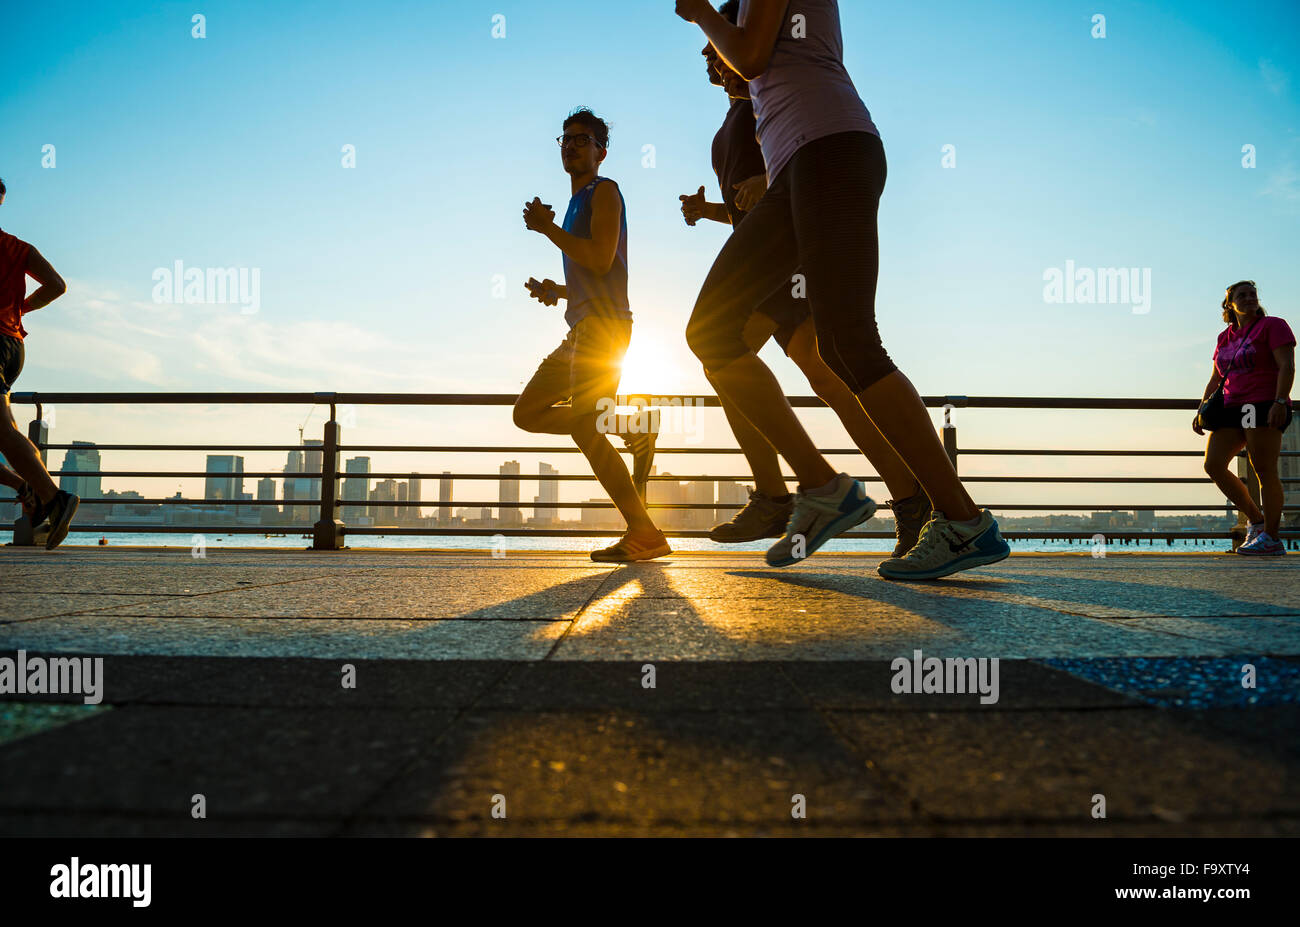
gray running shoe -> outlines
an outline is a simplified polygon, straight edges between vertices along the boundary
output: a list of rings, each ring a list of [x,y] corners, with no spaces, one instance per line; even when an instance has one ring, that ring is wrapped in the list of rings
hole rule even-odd
[[[917,543],[921,529],[930,518],[932,513],[932,506],[928,496],[922,489],[913,495],[903,499],[889,502],[895,518],[897,542],[892,554],[892,558],[901,558]]]
[[[766,558],[768,565],[775,567],[791,565],[809,556],[829,540],[870,518],[876,510],[876,504],[865,492],[863,484],[844,473],[837,475],[836,491],[830,495],[796,493],[795,507],[783,537],[767,551]]]
[[[716,526],[710,530],[709,538],[720,543],[736,543],[781,537],[793,511],[794,505],[793,497],[784,502],[777,501],[762,491],[750,491],[747,505],[737,512],[730,521]]]
[[[1007,558],[1010,553],[1009,544],[1001,537],[997,522],[987,509],[983,509],[975,526],[971,527],[950,521],[940,512],[936,511],[922,529],[918,543],[904,557],[887,559],[877,566],[877,572],[888,580],[922,580],[935,579],[977,566],[995,563]]]

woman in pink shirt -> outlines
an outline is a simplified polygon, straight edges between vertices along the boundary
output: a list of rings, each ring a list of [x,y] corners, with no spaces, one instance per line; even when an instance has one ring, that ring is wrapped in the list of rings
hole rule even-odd
[[[1247,539],[1236,552],[1246,555],[1283,555],[1286,549],[1278,538],[1283,504],[1283,491],[1278,468],[1282,437],[1292,418],[1289,395],[1293,382],[1295,337],[1284,319],[1267,316],[1259,302],[1254,282],[1246,280],[1228,287],[1222,304],[1224,321],[1229,325],[1219,336],[1214,354],[1214,372],[1203,394],[1203,404],[1223,386],[1223,401],[1198,412],[1192,426],[1199,435],[1209,430],[1204,466],[1206,472],[1238,509],[1246,514],[1250,522]],[[1260,482],[1263,511],[1253,501],[1244,482],[1230,470],[1230,463],[1245,447]]]

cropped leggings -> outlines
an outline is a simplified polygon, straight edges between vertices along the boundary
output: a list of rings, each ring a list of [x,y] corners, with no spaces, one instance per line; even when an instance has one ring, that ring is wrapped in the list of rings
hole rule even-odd
[[[749,316],[781,286],[809,299],[822,359],[857,394],[897,369],[882,346],[874,315],[879,261],[877,211],[886,178],[886,158],[880,137],[866,132],[846,132],[820,138],[800,148],[725,244],[707,276],[687,326],[687,342],[708,371],[714,372],[749,352],[742,335]]]

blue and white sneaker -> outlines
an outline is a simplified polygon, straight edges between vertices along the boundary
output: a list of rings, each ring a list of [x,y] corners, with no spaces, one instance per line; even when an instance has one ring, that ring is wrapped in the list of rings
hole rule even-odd
[[[866,495],[864,484],[841,472],[836,478],[837,484],[834,492],[826,495],[802,493],[795,493],[794,505],[784,536],[767,551],[766,558],[768,565],[776,567],[791,565],[810,555],[834,537],[869,519],[876,510],[876,503]]]
[[[1285,555],[1285,545],[1265,531],[1261,531],[1236,549],[1238,554],[1250,556],[1272,556]]]
[[[997,522],[986,508],[973,528],[950,521],[939,511],[922,527],[918,542],[903,557],[885,559],[876,569],[883,578],[898,580],[926,580],[939,578],[966,569],[998,562],[1009,557],[1010,547],[1000,534]]]

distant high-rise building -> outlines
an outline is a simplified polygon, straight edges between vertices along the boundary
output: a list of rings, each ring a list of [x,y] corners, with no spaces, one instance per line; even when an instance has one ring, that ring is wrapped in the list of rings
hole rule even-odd
[[[592,529],[600,529],[617,528],[623,525],[622,517],[616,508],[609,507],[610,501],[608,497],[600,497],[587,500],[592,503],[604,503],[604,507],[596,508],[582,508],[581,513],[581,527]]]
[[[395,480],[389,479],[376,482],[374,487],[370,494],[370,512],[375,525],[394,525],[397,521],[397,509],[391,503],[397,500],[397,484]]]
[[[510,480],[504,479],[499,481],[499,502],[504,504],[499,507],[498,525],[505,528],[514,528],[522,524],[522,514],[517,505],[520,498],[520,481],[516,479]],[[507,461],[500,466],[499,473],[503,476],[519,476],[521,472],[519,461]],[[516,503],[508,508],[506,503]]]
[[[558,475],[558,470],[546,463],[539,463],[539,494],[535,499],[534,515],[535,523],[539,525],[552,525],[558,520],[558,509],[552,504],[558,502],[558,480],[547,478]]]
[[[340,500],[351,502],[367,502],[369,497],[369,480],[367,476],[371,471],[371,457],[355,457],[345,461],[345,472],[360,475],[347,477],[342,482]],[[366,505],[348,505],[340,507],[341,517],[345,522],[354,521],[367,515]]]
[[[244,457],[235,455],[208,455],[206,459],[206,470],[210,473],[219,473],[232,474],[232,476],[208,476],[205,480],[204,500],[239,500],[243,493],[243,477],[238,475],[244,472]]]
[[[412,473],[408,481],[408,500],[412,502],[421,502],[422,498],[421,481],[417,473]],[[419,520],[422,516],[422,508],[418,505],[413,505],[408,510],[408,518],[412,520]]]
[[[304,456],[302,450],[290,450],[287,455],[282,489],[283,499],[287,502],[310,499],[310,482],[300,475],[304,473]],[[286,505],[284,514],[286,521],[292,523],[309,522],[311,518],[310,506]]]
[[[323,460],[323,439],[307,439],[302,442],[306,448],[304,451],[303,468],[304,473],[309,475],[309,479],[305,481],[307,485],[307,493],[306,498],[317,500],[321,498],[321,481],[320,476]],[[309,512],[309,507],[303,510]]]
[[[257,485],[257,500],[262,501],[273,502],[276,498],[276,484],[273,478],[266,477],[258,480]],[[279,507],[274,505],[262,505],[256,507],[259,520],[264,523],[274,523],[280,518],[280,512]]]
[[[717,503],[721,505],[728,504],[744,505],[748,502],[749,486],[733,481],[718,481],[717,486]],[[715,523],[725,522],[730,520],[739,509],[731,509],[717,508],[714,513]]]
[[[657,505],[677,505],[684,501],[682,485],[679,481],[669,480],[656,480],[648,482],[647,491],[647,503]],[[650,513],[652,518],[661,529],[670,530],[681,530],[686,524],[686,510],[672,508],[664,509],[655,508]],[[651,475],[655,475],[658,467],[651,467]],[[663,476],[672,476],[669,472]]]
[[[61,469],[65,471],[98,471],[102,468],[100,455],[93,442],[73,441],[74,447],[66,451],[64,461]],[[60,477],[59,485],[62,490],[73,493],[84,499],[102,497],[101,476],[71,476],[66,474]]]
[[[449,471],[443,471],[439,484],[439,496],[438,501],[443,504],[438,507],[438,525],[445,527],[451,525],[453,514],[451,504],[453,500],[453,482]]]
[[[710,481],[693,481],[685,485],[685,499],[686,503],[713,505],[715,501],[714,494],[714,483]],[[686,524],[689,530],[707,530],[713,526],[712,520],[714,512],[710,509],[687,509]]]

